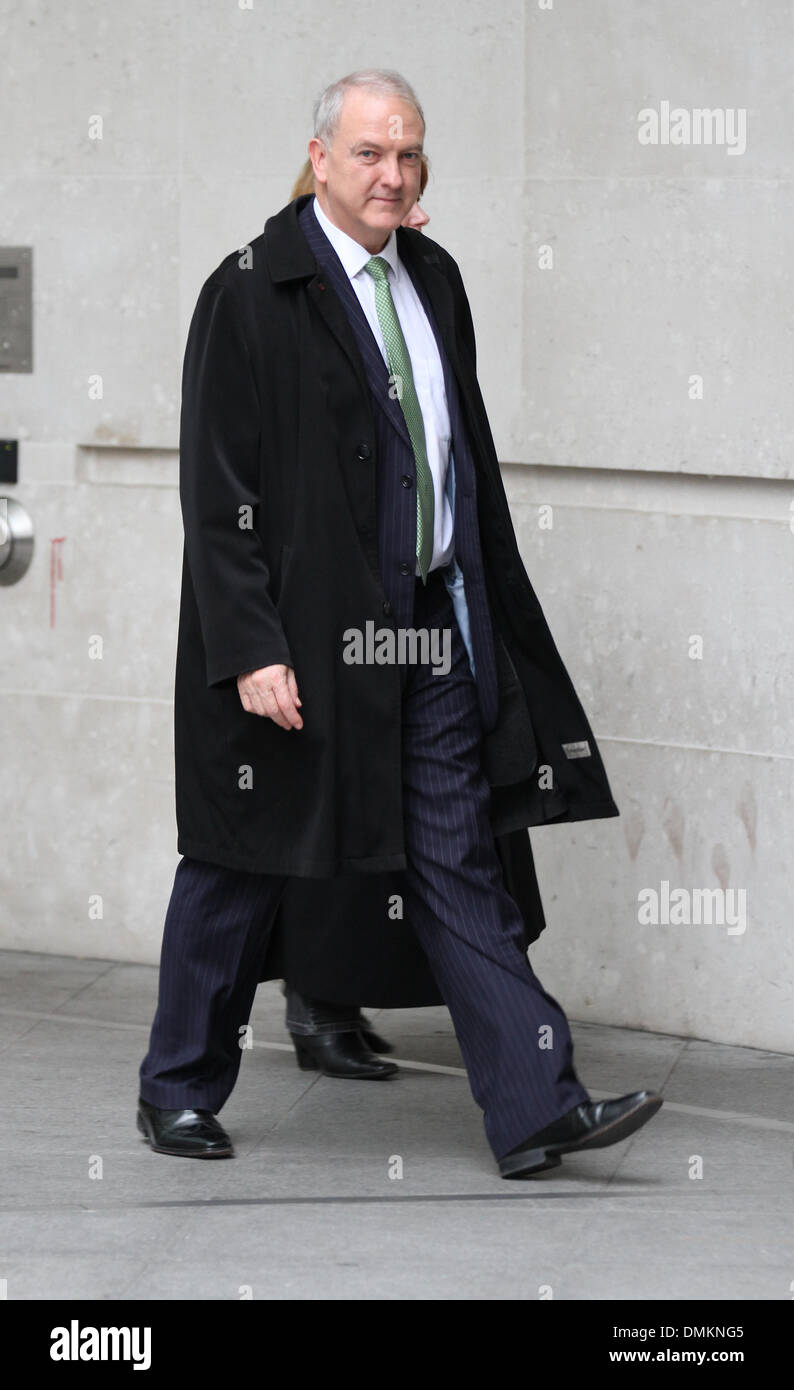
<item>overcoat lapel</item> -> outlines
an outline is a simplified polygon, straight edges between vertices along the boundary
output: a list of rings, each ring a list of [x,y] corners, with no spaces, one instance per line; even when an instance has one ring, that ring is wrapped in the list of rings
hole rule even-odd
[[[354,348],[358,348],[360,360],[357,370],[360,378],[362,365],[365,379],[378,405],[409,448],[411,443],[402,409],[390,381],[389,370],[348,276],[332,244],[322,231],[310,203],[299,215],[299,224],[321,268],[321,283],[329,282],[335,294],[330,295],[318,288],[314,298],[327,324],[349,356]],[[340,301],[348,306],[348,315]]]

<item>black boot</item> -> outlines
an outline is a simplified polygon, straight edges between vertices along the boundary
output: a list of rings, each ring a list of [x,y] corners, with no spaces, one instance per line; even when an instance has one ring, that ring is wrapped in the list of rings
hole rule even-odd
[[[285,982],[283,991],[286,997],[286,1023],[295,1048],[299,1068],[306,1070],[320,1070],[324,1075],[353,1079],[383,1079],[395,1075],[399,1069],[395,1064],[381,1060],[375,1053],[391,1050],[391,1045],[374,1032],[356,1005],[340,1005],[304,996]]]
[[[382,1060],[366,1047],[358,1031],[344,1032],[325,1032],[309,1034],[290,1033],[295,1048],[298,1065],[303,1070],[320,1070],[325,1076],[352,1079],[385,1079],[398,1073],[398,1067],[394,1063]]]

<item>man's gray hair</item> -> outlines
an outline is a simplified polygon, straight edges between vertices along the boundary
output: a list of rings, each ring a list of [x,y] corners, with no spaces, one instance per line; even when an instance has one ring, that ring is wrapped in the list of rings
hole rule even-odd
[[[349,89],[356,87],[369,89],[381,95],[397,98],[413,106],[424,124],[424,114],[418,99],[412,87],[400,73],[394,70],[373,68],[357,70],[340,79],[327,87],[316,101],[313,114],[314,126],[314,136],[323,140],[326,145],[330,145],[338,126],[344,96]]]

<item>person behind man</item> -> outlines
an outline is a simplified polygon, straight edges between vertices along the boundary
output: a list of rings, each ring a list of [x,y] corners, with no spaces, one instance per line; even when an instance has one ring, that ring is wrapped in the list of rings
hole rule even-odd
[[[400,224],[417,198],[425,127],[420,102],[401,74],[373,69],[348,75],[322,93],[309,146],[317,188],[268,219],[263,236],[223,260],[201,289],[186,346],[180,438],[180,487],[185,543],[175,697],[178,848],[182,854],[166,916],[157,1011],[140,1076],[138,1128],[157,1152],[216,1158],[234,1153],[217,1115],[234,1084],[264,949],[287,878],[404,869],[412,924],[449,1010],[487,1137],[503,1178],[522,1178],[559,1165],[562,1155],[618,1142],[656,1114],[663,1097],[646,1090],[595,1103],[576,1074],[568,1019],[534,974],[523,947],[520,913],[502,878],[493,836],[515,827],[618,815],[594,737],[521,561],[476,372],[476,349],[470,309],[457,264],[437,242]]]

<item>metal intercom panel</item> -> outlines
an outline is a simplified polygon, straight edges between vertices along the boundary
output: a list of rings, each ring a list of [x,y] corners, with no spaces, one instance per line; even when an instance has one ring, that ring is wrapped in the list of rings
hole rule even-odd
[[[33,370],[32,344],[33,328],[32,277],[32,247],[0,247],[0,372],[29,373]]]

